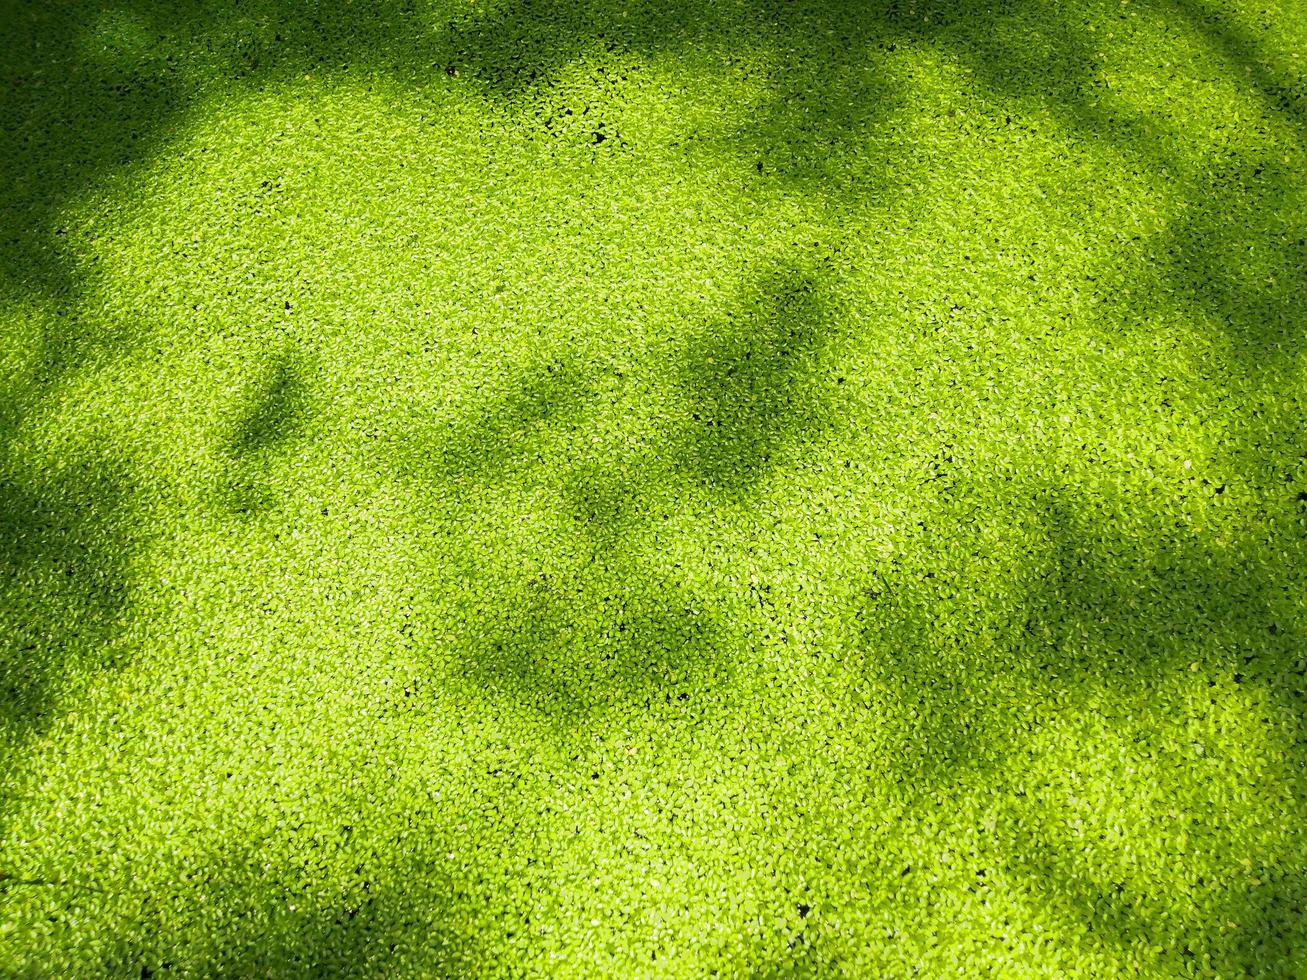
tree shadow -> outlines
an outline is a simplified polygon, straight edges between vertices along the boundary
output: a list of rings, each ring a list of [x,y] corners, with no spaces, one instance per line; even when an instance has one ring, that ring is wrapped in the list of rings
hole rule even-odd
[[[1160,913],[1183,897],[1159,882],[1145,883],[1114,880],[1106,869],[1092,866],[1084,857],[1077,857],[1075,843],[1032,833],[1023,848],[1010,854],[1008,869],[1031,879],[1046,910],[1067,920],[1123,963],[1167,975],[1295,977],[1305,931],[1303,911],[1307,901],[1307,881],[1293,869],[1254,867],[1255,873],[1269,879],[1252,886],[1232,884],[1211,901],[1202,901],[1206,922],[1197,929],[1179,930]],[[1195,905],[1208,894],[1207,883],[1199,873],[1183,883]]]
[[[821,387],[817,382],[821,353],[833,328],[834,302],[825,283],[796,264],[782,264],[760,277],[737,312],[705,329],[685,351],[678,376],[687,399],[689,420],[672,439],[678,461],[695,479],[725,494],[739,493],[756,485],[775,463],[787,440],[803,428],[820,424],[823,413]]]
[[[492,697],[506,697],[512,705],[546,720],[552,728],[565,732],[584,730],[628,706],[653,712],[679,711],[681,702],[701,702],[708,688],[727,682],[731,665],[722,662],[720,626],[702,598],[670,579],[659,582],[654,570],[621,562],[611,553],[597,553],[592,564],[573,574],[538,573],[513,592],[496,591],[487,603],[470,612],[467,633],[483,637],[461,647],[454,668]]]
[[[474,84],[485,95],[544,117],[540,125],[610,150],[625,144],[601,106],[571,105],[550,83],[570,62],[613,55],[706,50],[725,60],[732,46],[761,40],[772,66],[756,121],[727,131],[719,142],[762,178],[774,173],[803,190],[846,199],[893,181],[861,161],[864,136],[886,122],[903,100],[901,83],[867,69],[869,50],[892,56],[896,45],[931,44],[973,67],[990,94],[1048,105],[1075,129],[1170,168],[1167,139],[1150,120],[1122,109],[1099,87],[1096,45],[1072,19],[1023,0],[988,6],[964,0],[745,5],[742,12],[688,2],[633,7],[520,0],[433,30],[407,3],[322,9],[267,3],[254,12],[235,7],[130,3],[88,29],[75,8],[31,6],[5,18],[0,123],[9,178],[0,186],[0,272],[9,287],[68,304],[91,268],[66,242],[65,210],[78,196],[146,161],[213,85],[256,86],[304,72],[379,68],[419,84]],[[1214,682],[1254,686],[1296,727],[1299,765],[1302,751],[1302,624],[1289,587],[1301,585],[1292,564],[1248,571],[1235,554],[1210,545],[1121,541],[1115,525],[1055,504],[1044,513],[1049,552],[1033,558],[1029,595],[1013,606],[1011,622],[971,639],[945,633],[935,570],[907,562],[866,587],[864,655],[880,688],[901,687],[903,774],[924,773],[923,792],[953,784],[959,771],[1001,767],[1024,742],[999,706],[1020,698],[1032,723],[1047,704],[1083,705],[1104,694],[1129,701],[1203,652]],[[588,547],[594,572],[523,577],[475,613],[490,637],[461,647],[462,666],[477,683],[562,723],[593,721],[610,705],[690,693],[668,677],[713,677],[724,626],[703,610],[703,597],[620,556],[639,524],[640,487],[620,484],[603,465],[578,471],[566,492],[569,521],[601,524]],[[45,488],[15,480],[0,486],[0,602],[4,611],[0,709],[14,734],[40,728],[67,672],[97,660],[127,599],[130,546],[122,515],[124,489],[108,479],[70,478]],[[700,335],[681,364],[681,383],[695,418],[674,436],[685,472],[731,496],[758,486],[796,432],[822,420],[815,380],[833,312],[828,286],[795,265],[763,273],[740,313]],[[1250,372],[1294,364],[1306,290],[1302,228],[1290,196],[1295,174],[1268,162],[1242,158],[1167,235],[1170,284],[1226,324]],[[532,466],[541,437],[584,418],[586,387],[577,374],[548,368],[516,382],[481,414],[448,426],[415,418],[399,471],[432,496],[459,482],[485,487]],[[368,915],[327,906],[276,928],[268,949],[215,956],[213,973],[347,971],[416,927],[401,903]],[[1242,931],[1230,942],[1214,933],[1201,940],[1244,969],[1288,969],[1301,928],[1302,879],[1289,873],[1270,890],[1231,896],[1229,908]],[[301,372],[289,361],[276,363],[239,423],[229,449],[234,469],[252,471],[302,429],[305,391]],[[1223,56],[1250,75],[1268,111],[1303,129],[1302,93],[1273,70],[1250,35],[1198,3],[1177,2]],[[1069,884],[1062,862],[1038,860],[1028,872],[1111,933],[1134,933],[1150,919],[1146,903],[1129,906],[1088,872]],[[73,326],[48,338],[46,381],[69,369],[88,349]],[[1275,531],[1282,552],[1303,568],[1298,526]],[[607,591],[612,607],[577,610],[577,595]],[[1275,462],[1292,461],[1294,433],[1282,433]]]
[[[109,645],[130,593],[130,556],[132,549],[124,507],[125,493],[117,479],[84,469],[71,472],[37,489],[15,478],[0,481],[0,721],[7,755],[51,720],[63,688],[72,676],[114,665]]]
[[[9,233],[0,238],[0,271],[13,286],[64,300],[75,297],[81,278],[94,270],[70,241],[65,206],[107,179],[122,180],[159,150],[192,108],[215,90],[244,91],[303,76],[383,73],[406,85],[467,87],[519,109],[522,118],[541,116],[540,125],[605,149],[624,143],[600,105],[574,104],[552,84],[562,67],[589,60],[607,85],[622,83],[621,53],[708,55],[733,72],[741,52],[755,52],[769,68],[752,124],[711,136],[755,175],[790,175],[807,194],[864,198],[873,187],[893,187],[888,174],[874,172],[889,160],[869,143],[903,103],[902,80],[892,76],[895,47],[928,42],[978,66],[988,85],[1000,95],[1036,92],[1051,104],[1086,109],[1085,78],[1093,72],[1087,32],[1065,17],[1041,34],[1042,44],[994,43],[1014,33],[1004,28],[1054,16],[1045,7],[1018,0],[997,7],[964,0],[934,3],[849,4],[826,0],[803,3],[760,2],[728,7],[689,0],[631,5],[597,0],[577,5],[545,0],[510,0],[463,12],[443,22],[406,0],[386,0],[366,8],[310,8],[269,0],[254,8],[133,0],[87,21],[76,7],[25,6],[0,24],[0,44],[8,52],[0,95],[0,122],[9,179],[0,184],[0,214]]]
[[[577,5],[544,0],[506,0],[452,21],[449,26],[453,61],[447,70],[460,77],[471,76],[488,96],[514,106],[522,116],[543,119],[542,135],[552,139],[576,137],[599,145],[615,135],[614,145],[626,145],[603,117],[605,108],[558,86],[564,71],[591,68],[602,89],[614,88],[614,102],[620,105],[619,87],[632,82],[629,62],[642,63],[662,55],[703,60],[738,81],[760,81],[763,94],[748,123],[712,133],[688,128],[677,143],[693,154],[695,146],[720,150],[760,180],[779,177],[821,197],[848,195],[862,197],[883,185],[883,155],[869,152],[869,141],[902,104],[902,94],[867,57],[869,49],[885,40],[889,22],[873,7],[833,2],[794,3],[767,2],[731,7],[688,0],[626,4],[595,0]]]
[[[68,883],[13,886],[42,889],[43,894],[28,894],[24,913],[57,921],[66,916],[97,914],[107,927],[94,947],[60,949],[60,961],[42,964],[42,972],[59,966],[84,971],[94,962],[95,975],[150,978],[202,976],[289,978],[387,976],[397,970],[414,975],[469,976],[486,967],[482,957],[492,937],[477,935],[466,916],[471,901],[465,887],[446,872],[437,859],[404,852],[394,864],[383,865],[376,850],[358,854],[352,876],[325,884],[313,881],[308,857],[302,867],[270,863],[266,856],[232,846],[210,856],[211,865],[190,869],[184,878],[135,903],[126,891]],[[323,847],[323,841],[304,832],[303,843],[311,848]]]
[[[1031,508],[1045,547],[1022,557],[1020,581],[1003,592],[996,581],[985,602],[1009,611],[958,634],[973,583],[969,575],[943,580],[918,568],[883,567],[859,597],[865,611],[853,662],[886,704],[896,776],[923,802],[948,798],[980,780],[997,792],[1028,795],[1019,774],[1028,770],[1039,733],[1077,716],[1094,716],[1108,703],[1123,717],[1154,718],[1160,705],[1188,696],[1191,712],[1205,713],[1203,692],[1248,704],[1250,727],[1281,734],[1267,772],[1301,802],[1307,742],[1304,720],[1302,572],[1307,546],[1286,529],[1273,546],[1254,540],[1218,545],[1159,526],[1141,534],[1107,515],[1055,495]],[[1187,893],[1200,908],[1212,905],[1203,862],[1228,851],[1220,806],[1190,814],[1195,834],[1214,834],[1216,851],[1176,852],[1164,889],[1145,893],[1126,882],[1117,887],[1113,869],[1086,852],[1082,837],[1065,837],[1047,820],[1025,828],[1006,859],[1050,908],[1087,928],[1110,951],[1139,953],[1177,970],[1193,957],[1251,972],[1283,970],[1292,960],[1302,898],[1301,843],[1292,832],[1277,839],[1284,864],[1261,871],[1274,888],[1216,901],[1224,918],[1181,936],[1170,910]],[[1103,813],[1159,819],[1148,801],[1129,799],[1124,788],[1090,782],[1079,784]],[[1155,761],[1201,794],[1207,782],[1201,763],[1170,754]]]
[[[785,941],[784,950],[759,950],[758,964],[747,973],[751,980],[814,980],[821,977],[851,975],[850,966],[824,948],[820,932],[811,928],[813,909],[805,903],[799,903],[795,908],[797,919]]]
[[[682,49],[713,42],[737,25],[722,8],[705,5],[694,0],[676,0],[667,4],[640,3],[626,7],[608,2],[567,3],[562,0],[508,0],[460,16],[448,23],[452,60],[447,70],[456,75],[471,75],[491,96],[507,101],[532,100],[553,83],[561,69],[578,60],[633,51],[647,53],[660,48]]]
[[[580,422],[593,389],[584,369],[567,359],[536,363],[511,379],[508,384],[464,416],[441,422],[429,408],[418,408],[386,448],[405,476],[422,486],[432,487],[451,480],[477,482],[500,479],[516,467],[533,465],[547,438],[573,428]]]
[[[1302,950],[1307,942],[1307,877],[1301,873],[1301,865],[1297,868],[1253,868],[1260,877],[1257,882],[1230,888],[1222,905],[1218,923],[1229,938],[1229,952],[1217,966],[1218,972],[1243,970],[1247,975],[1290,978],[1298,975],[1302,967]]]
[[[620,461],[603,460],[578,463],[570,472],[563,486],[563,509],[573,528],[591,540],[599,553],[615,553],[622,550],[623,541],[639,533],[643,526],[654,521],[650,502],[646,499],[644,481],[630,472],[631,467],[622,465]]]
[[[94,271],[77,249],[66,247],[72,230],[65,220],[65,207],[106,180],[125,181],[173,135],[192,108],[221,86],[238,93],[309,73],[341,74],[362,66],[384,70],[406,79],[434,78],[444,43],[420,19],[414,4],[397,0],[371,4],[366,11],[331,7],[308,8],[281,0],[266,0],[254,7],[154,0],[133,0],[87,17],[87,11],[74,5],[9,4],[0,20],[0,48],[7,52],[0,78],[0,131],[4,136],[5,179],[0,186],[0,274],[12,286],[64,301],[76,298],[83,277]]]
[[[1190,305],[1222,325],[1241,378],[1254,392],[1259,385],[1281,386],[1290,382],[1303,345],[1304,325],[1307,321],[1307,225],[1302,206],[1301,181],[1295,167],[1266,152],[1259,157],[1230,159],[1161,238],[1163,286],[1157,293]]]
[[[1276,57],[1249,31],[1207,0],[1157,0],[1157,6],[1164,12],[1176,13],[1189,22],[1204,38],[1211,49],[1234,68],[1242,69],[1244,75],[1252,81],[1253,89],[1271,116],[1285,119],[1296,129],[1300,142],[1307,134],[1307,79],[1300,77],[1292,82],[1286,79],[1283,65],[1276,65]]]
[[[413,867],[402,885],[362,886],[355,892],[341,895],[335,902],[291,906],[287,902],[303,901],[291,893],[274,910],[249,901],[244,911],[245,923],[212,938],[211,949],[187,975],[210,976],[290,978],[331,977],[375,977],[391,975],[397,964],[434,976],[470,975],[480,967],[477,941],[441,924],[456,907],[455,887],[431,867]],[[159,969],[164,961],[153,959],[159,966],[140,965],[162,978],[171,972]]]
[[[8,53],[0,90],[0,120],[9,179],[0,186],[0,212],[10,233],[0,239],[0,271],[16,285],[67,297],[86,267],[63,243],[70,230],[58,220],[65,205],[106,177],[123,174],[152,155],[192,107],[218,84],[241,91],[309,73],[384,72],[407,84],[474,84],[490,97],[559,119],[586,112],[596,117],[579,135],[585,142],[615,144],[621,140],[601,132],[602,106],[565,105],[548,91],[563,67],[585,61],[601,75],[628,50],[643,56],[709,53],[729,69],[741,52],[758,52],[771,64],[756,122],[737,133],[746,166],[795,175],[809,192],[862,195],[885,175],[845,172],[861,165],[848,148],[869,151],[867,137],[889,122],[905,94],[893,68],[895,49],[931,44],[974,69],[988,91],[1003,98],[1035,98],[1090,135],[1141,148],[1162,138],[1147,120],[1126,111],[1100,84],[1098,42],[1087,26],[1095,11],[1078,16],[1027,0],[982,5],[974,0],[894,0],[873,5],[826,0],[788,3],[771,0],[728,7],[689,0],[627,4],[596,0],[574,5],[551,0],[505,0],[440,19],[407,0],[387,0],[364,9],[306,8],[278,0],[265,0],[255,8],[134,0],[88,21],[77,8],[19,5],[0,27],[0,43]],[[1302,126],[1302,86],[1284,80],[1252,36],[1228,17],[1195,0],[1167,0],[1233,67],[1246,69],[1269,111]]]
[[[720,679],[730,671],[718,658],[719,627],[707,603],[673,573],[642,556],[640,541],[654,522],[649,492],[652,472],[633,461],[581,452],[593,385],[580,368],[550,361],[519,375],[473,410],[449,422],[404,426],[394,439],[384,440],[377,466],[398,469],[417,491],[417,503],[436,525],[433,533],[453,535],[445,562],[453,565],[467,600],[447,605],[434,631],[457,637],[445,668],[478,691],[539,717],[561,732],[590,726],[619,706],[669,704],[694,697],[709,676]],[[483,526],[504,500],[512,498],[532,486],[530,521],[548,530],[544,541],[519,542]],[[470,534],[494,536],[499,542],[492,555],[458,545]],[[529,546],[531,558],[515,564],[508,556]]]
[[[273,457],[286,448],[304,432],[311,410],[311,392],[307,383],[304,357],[295,352],[286,350],[273,357],[263,370],[262,376],[249,386],[225,444],[224,451],[228,461],[227,481],[223,495],[225,507],[234,514],[251,515],[272,506],[276,499],[260,475]]]
[[[304,425],[306,411],[307,393],[301,361],[284,353],[273,361],[266,373],[266,377],[254,385],[245,410],[236,424],[230,443],[229,454],[237,459],[270,451],[294,436]]]

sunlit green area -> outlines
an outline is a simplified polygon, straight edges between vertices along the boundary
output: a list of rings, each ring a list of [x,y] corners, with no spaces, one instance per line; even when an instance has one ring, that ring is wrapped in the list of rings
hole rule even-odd
[[[998,0],[458,0],[7,2],[0,21],[0,974],[25,977],[1307,976],[1307,11],[1300,0]]]

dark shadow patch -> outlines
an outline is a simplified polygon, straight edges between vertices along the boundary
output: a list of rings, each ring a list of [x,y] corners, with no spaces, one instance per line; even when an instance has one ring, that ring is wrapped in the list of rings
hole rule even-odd
[[[688,150],[701,143],[721,148],[758,180],[779,178],[826,204],[842,204],[897,197],[902,147],[893,139],[895,114],[908,103],[909,89],[895,63],[904,50],[930,46],[975,72],[985,94],[1007,104],[1020,100],[1045,106],[1079,134],[1111,143],[1170,177],[1169,137],[1159,121],[1134,110],[1110,92],[1094,22],[1110,22],[1110,12],[1063,13],[1031,0],[983,4],[968,0],[894,0],[878,5],[768,0],[733,9],[683,0],[668,4],[558,3],[553,0],[506,0],[448,25],[455,73],[475,78],[487,94],[527,112],[547,103],[562,67],[589,62],[602,66],[606,54],[634,52],[646,57],[662,52],[706,54],[721,69],[739,74],[758,69],[734,52],[755,51],[770,63],[763,98],[750,123],[722,134],[686,131],[680,141]]]
[[[679,379],[689,405],[687,422],[676,438],[675,452],[682,465],[698,480],[726,493],[747,490],[767,474],[790,435],[821,420],[821,404],[816,382],[820,353],[829,336],[833,311],[822,282],[795,267],[783,267],[762,278],[740,312],[707,328],[690,346],[682,360]]]
[[[592,389],[583,371],[568,361],[548,361],[511,380],[503,389],[481,400],[461,417],[450,421],[439,420],[431,409],[417,409],[383,439],[382,465],[397,468],[406,477],[425,487],[448,484],[497,482],[520,465],[528,464],[540,450],[543,441],[579,424]]]
[[[786,924],[780,927],[776,945],[753,949],[748,956],[750,966],[747,975],[754,980],[812,980],[827,976],[850,976],[852,967],[842,957],[830,951],[823,935],[822,912],[807,903],[800,892],[800,899],[776,916]],[[777,889],[777,898],[787,895],[794,898],[794,893],[784,889]]]
[[[68,950],[74,962],[84,966],[87,953],[100,955],[97,974],[127,977],[374,977],[397,972],[435,976],[475,975],[486,967],[484,958],[491,939],[454,926],[472,904],[467,890],[448,874],[429,837],[444,837],[440,823],[428,827],[423,846],[382,859],[383,850],[375,840],[367,849],[352,840],[354,827],[338,842],[331,834],[311,833],[302,825],[284,830],[290,840],[264,840],[281,854],[288,843],[303,846],[303,863],[270,863],[268,854],[226,846],[203,867],[192,866],[178,882],[144,902],[120,901],[121,897],[108,890],[99,897],[66,893],[67,907],[47,909],[51,923],[108,902],[97,914],[109,931],[100,951]],[[331,881],[314,877],[320,862],[336,870]],[[423,826],[430,813],[417,812],[409,826]],[[444,851],[459,846],[448,839],[440,841]],[[28,914],[43,910],[35,903]]]
[[[413,868],[411,875],[421,875],[421,887],[414,887],[414,878],[407,879],[403,895],[394,884],[383,888],[365,886],[341,895],[335,903],[300,905],[303,900],[290,890],[275,906],[250,906],[243,912],[248,922],[243,935],[216,935],[217,943],[192,975],[209,976],[296,978],[327,977],[373,977],[388,974],[398,962],[434,977],[469,975],[486,964],[480,963],[475,943],[440,924],[454,903],[452,886],[442,883],[435,868]],[[429,905],[417,899],[425,895]]]
[[[858,597],[863,625],[849,661],[884,707],[881,723],[891,729],[896,776],[927,809],[981,778],[995,794],[1040,795],[1029,779],[1032,740],[1073,713],[1099,718],[1105,704],[1121,716],[1158,720],[1167,703],[1202,716],[1206,689],[1214,706],[1241,687],[1250,728],[1289,742],[1266,764],[1290,795],[1281,805],[1291,809],[1302,802],[1301,770],[1307,762],[1302,604],[1307,539],[1271,519],[1259,536],[1220,545],[1155,521],[1141,528],[1135,521],[1053,495],[1039,494],[1028,513],[1044,542],[1022,558],[1020,577],[987,593],[983,604],[991,611],[1006,606],[1008,615],[977,624],[967,613],[987,575],[955,558],[964,536],[949,531],[938,542],[923,536],[921,556],[884,564]],[[1293,917],[1302,904],[1301,843],[1295,832],[1280,836],[1281,864],[1257,873],[1275,887],[1231,901],[1221,919],[1181,936],[1178,903],[1188,893],[1200,907],[1213,905],[1203,865],[1222,850],[1223,815],[1202,809],[1173,816],[1195,841],[1211,841],[1195,850],[1177,850],[1163,892],[1143,893],[1134,884],[1099,879],[1112,873],[1084,853],[1083,841],[1056,833],[1052,824],[1025,828],[1005,859],[1049,908],[1086,928],[1111,953],[1133,950],[1168,967],[1180,967],[1183,947],[1237,972],[1263,973],[1268,964],[1284,965],[1301,928]],[[1193,746],[1142,735],[1133,744],[1178,784],[1201,788],[1207,780]],[[1128,814],[1138,806],[1160,820],[1156,801],[1131,800],[1111,786],[1084,789],[1099,796],[1104,811]],[[954,546],[948,577],[931,557],[946,545]]]
[[[159,0],[131,0],[88,18],[86,9],[75,5],[10,5],[0,22],[0,49],[7,53],[0,71],[0,121],[6,177],[0,189],[0,274],[15,286],[53,297],[74,298],[91,269],[79,249],[66,247],[70,230],[60,218],[65,205],[109,175],[125,175],[148,159],[176,132],[179,119],[218,85],[237,92],[310,73],[344,74],[353,69],[382,69],[408,81],[434,77],[436,64],[448,62],[443,43],[418,17],[414,6],[401,0],[383,0],[363,13],[343,8],[306,8],[280,0],[267,0],[252,8],[196,2],[164,3]]]
[[[1200,32],[1212,49],[1235,69],[1253,82],[1254,89],[1268,112],[1286,120],[1297,130],[1299,139],[1307,136],[1307,75],[1291,81],[1284,77],[1286,73],[1262,43],[1245,27],[1237,23],[1214,5],[1203,0],[1159,0],[1158,5],[1163,12],[1178,13]]]
[[[576,528],[591,539],[598,550],[619,548],[622,540],[653,520],[652,503],[646,497],[648,474],[637,476],[638,467],[614,462],[595,462],[578,465],[569,475],[564,487],[564,505]]]
[[[1142,880],[1133,876],[1119,877],[1085,859],[1083,841],[1033,829],[1005,858],[1006,871],[1029,883],[1041,906],[1089,937],[1120,962],[1135,961],[1148,970],[1173,975],[1255,976],[1292,977],[1307,926],[1303,914],[1307,901],[1307,879],[1293,866],[1269,867],[1233,858],[1215,881],[1184,871],[1173,880]],[[1186,928],[1176,917],[1193,907],[1205,911],[1205,921],[1198,928]],[[1176,854],[1176,862],[1183,865],[1184,855]]]
[[[1245,883],[1229,889],[1213,928],[1221,930],[1228,939],[1230,948],[1227,954],[1215,956],[1214,973],[1229,975],[1241,972],[1248,976],[1293,977],[1302,969],[1302,949],[1307,948],[1307,877],[1300,862],[1297,867],[1253,867],[1245,870]]]
[[[635,51],[642,54],[718,43],[735,32],[743,42],[740,18],[729,19],[723,7],[685,0],[663,3],[647,2],[625,5],[603,2],[566,3],[561,0],[506,0],[449,23],[449,39],[456,73],[476,79],[490,96],[512,102],[530,100],[555,83],[558,71],[579,60]]]
[[[848,976],[847,966],[839,961],[822,954],[806,936],[801,929],[789,939],[784,952],[774,956],[771,960],[755,968],[749,975],[754,980],[813,980],[828,976]]]
[[[578,577],[537,573],[511,594],[495,593],[494,604],[469,610],[468,636],[480,633],[486,638],[461,650],[456,670],[476,679],[476,688],[524,708],[565,729],[584,726],[609,713],[632,706],[655,710],[666,702],[664,690],[692,691],[709,683],[721,684],[729,673],[729,665],[719,662],[720,635],[714,616],[695,595],[654,573],[626,567],[606,568],[601,557]]]
[[[847,661],[867,687],[871,711],[891,748],[897,781],[911,780],[912,792],[927,796],[953,784],[960,775],[1001,765],[1003,740],[993,728],[1003,716],[992,717],[993,704],[1005,702],[1005,679],[983,637],[957,636],[946,628],[957,618],[963,618],[969,584],[939,566],[928,538],[916,546],[920,553],[890,558],[853,596],[855,640]]]
[[[1153,542],[1123,536],[1114,524],[1053,500],[1045,508],[1045,525],[1053,548],[1046,576],[1030,596],[1021,632],[1042,655],[1026,658],[1038,668],[1036,687],[1066,703],[1105,687],[1135,698],[1146,695],[1154,676],[1186,669],[1195,662],[1212,683],[1245,682],[1259,686],[1282,709],[1300,717],[1303,709],[1300,648],[1303,612],[1300,599],[1307,559],[1307,540],[1269,522],[1259,535],[1238,547],[1222,548],[1161,530]],[[1245,553],[1264,556],[1250,562]]]
[[[873,201],[881,205],[893,199],[894,166],[901,158],[902,146],[882,138],[895,113],[901,111],[906,101],[904,93],[873,69],[859,71],[851,63],[832,73],[822,59],[808,58],[800,47],[784,52],[782,66],[772,69],[768,82],[769,97],[747,125],[732,130],[709,144],[722,147],[747,166],[750,160],[759,181],[778,179],[819,201]]]
[[[1292,719],[1298,730],[1298,753],[1307,753],[1303,716],[1302,610],[1296,598],[1307,562],[1307,546],[1277,532],[1243,545],[1278,559],[1251,565],[1237,547],[1215,548],[1198,539],[1184,543],[1160,527],[1155,538],[1124,533],[1119,523],[1053,497],[1034,510],[1047,547],[1022,559],[1020,580],[999,591],[996,582],[984,596],[984,606],[1002,613],[981,624],[974,620],[978,591],[986,577],[983,564],[957,561],[965,536],[951,529],[940,539],[923,536],[917,557],[888,560],[854,600],[860,632],[853,661],[883,689],[896,690],[911,724],[901,735],[905,772],[997,771],[1038,722],[1038,714],[1090,707],[1109,693],[1120,705],[1147,701],[1163,677],[1187,676],[1194,662],[1212,684],[1241,683],[1262,691],[1274,715]],[[1009,730],[1013,717],[1033,726],[1025,732]],[[933,558],[945,547],[955,552],[947,563]],[[998,709],[1020,705],[1029,710],[1009,713]]]
[[[225,451],[229,464],[223,499],[228,510],[236,514],[251,514],[275,505],[277,497],[269,488],[262,472],[275,457],[303,434],[312,410],[311,393],[305,377],[306,369],[302,355],[284,351],[268,365],[262,378],[249,387],[226,442]]]
[[[43,728],[53,717],[63,684],[72,674],[114,666],[106,649],[129,596],[131,543],[122,488],[117,480],[90,471],[74,471],[39,489],[20,481],[0,480],[0,718],[7,750],[21,743],[31,731]]]
[[[237,459],[261,454],[273,450],[298,435],[303,428],[309,406],[309,398],[301,359],[284,354],[273,362],[264,379],[253,387],[245,409],[235,427],[228,452]]]
[[[700,146],[720,149],[735,157],[742,171],[798,182],[804,190],[818,195],[864,197],[883,185],[882,159],[865,153],[869,142],[904,100],[869,54],[891,26],[877,9],[840,3],[761,3],[736,9],[696,2],[617,4],[605,2],[566,4],[545,0],[509,0],[450,23],[455,74],[475,79],[488,95],[544,117],[543,131],[555,137],[576,129],[575,120],[596,117],[602,107],[559,100],[558,74],[566,67],[593,63],[595,77],[619,105],[621,86],[631,81],[625,70],[610,71],[604,63],[633,54],[642,59],[666,52],[709,57],[716,68],[748,80],[750,71],[766,71],[763,102],[746,126],[724,133],[686,131],[677,142],[692,154]],[[758,50],[760,43],[770,70],[737,52]],[[594,126],[582,129],[595,143],[608,142]]]
[[[400,460],[400,472],[417,487],[420,504],[429,508],[436,536],[451,535],[440,563],[462,583],[465,600],[446,605],[438,623],[417,624],[415,630],[457,638],[440,667],[481,694],[523,708],[561,730],[586,725],[616,708],[665,703],[663,687],[680,682],[682,692],[699,678],[729,669],[719,662],[718,626],[703,601],[660,567],[633,556],[636,537],[653,521],[649,471],[632,460],[579,456],[578,447],[592,448],[583,423],[595,386],[577,365],[550,361],[525,373],[464,415],[448,423],[420,422],[397,432],[383,461]],[[492,560],[489,567],[459,543],[469,524],[490,535],[480,524],[488,505],[532,486],[542,490],[558,528],[546,560],[524,560],[521,570]],[[550,478],[567,459],[561,486]]]
[[[1266,154],[1227,160],[1158,243],[1164,276],[1162,294],[1197,308],[1220,323],[1230,341],[1239,369],[1251,379],[1290,384],[1307,329],[1307,220],[1297,203],[1301,184],[1300,173],[1278,156]]]
[[[1205,932],[1180,933],[1159,914],[1173,897],[1160,887],[1153,893],[1142,891],[1132,882],[1103,880],[1101,870],[1093,867],[1067,842],[1059,845],[1039,834],[1031,834],[1008,856],[1006,872],[1028,882],[1042,910],[1086,935],[1088,942],[1123,965],[1129,964],[1171,976],[1184,976],[1195,951],[1208,952]]]
[[[76,8],[30,7],[4,20],[0,44],[9,54],[0,89],[0,120],[11,177],[0,190],[1,269],[15,286],[65,298],[76,293],[86,272],[85,250],[65,247],[71,229],[60,223],[63,206],[108,175],[130,171],[159,151],[187,110],[218,85],[238,93],[312,73],[339,76],[385,72],[405,84],[479,84],[490,97],[546,113],[580,142],[604,149],[626,145],[602,105],[573,104],[550,94],[560,67],[587,58],[607,86],[624,84],[611,59],[630,51],[647,58],[664,51],[706,53],[731,70],[739,50],[759,47],[774,64],[756,125],[727,138],[724,147],[738,154],[742,172],[788,175],[821,197],[864,196],[870,187],[893,187],[862,155],[869,137],[885,125],[904,95],[876,59],[892,58],[896,46],[926,40],[976,64],[999,95],[1039,88],[1054,105],[1085,106],[1088,34],[1068,18],[1053,18],[1039,43],[994,44],[1011,19],[1051,18],[1049,10],[1019,1],[997,7],[966,2],[872,6],[832,2],[750,4],[734,9],[700,2],[563,4],[552,0],[512,0],[432,25],[403,0],[375,3],[366,10],[305,8],[270,0],[253,12],[240,8],[139,0],[114,8],[111,16],[132,24],[132,43],[116,43],[104,23],[88,23]],[[1036,55],[1052,45],[1056,57]]]

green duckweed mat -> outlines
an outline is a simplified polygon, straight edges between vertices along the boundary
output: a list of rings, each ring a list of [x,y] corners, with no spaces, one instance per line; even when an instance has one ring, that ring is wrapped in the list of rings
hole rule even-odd
[[[0,973],[21,977],[502,977],[1307,976],[1307,403],[1307,10],[1300,0],[791,0],[461,0],[5,2],[0,18]]]

